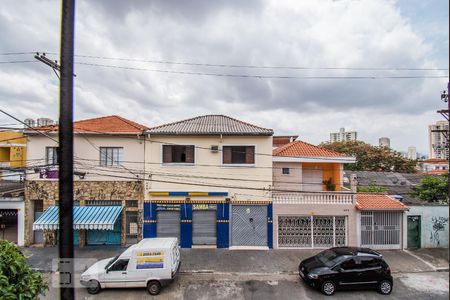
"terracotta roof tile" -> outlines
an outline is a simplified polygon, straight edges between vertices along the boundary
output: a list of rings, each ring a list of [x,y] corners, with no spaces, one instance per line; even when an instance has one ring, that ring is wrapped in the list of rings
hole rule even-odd
[[[148,127],[116,115],[108,116],[76,121],[74,123],[74,132],[79,133],[98,133],[133,134],[141,133],[149,128]],[[33,131],[37,130],[47,132],[58,131],[58,125],[51,125],[47,126],[35,127]]]
[[[356,196],[356,208],[359,210],[408,210],[407,206],[399,201],[385,194],[369,193],[358,193]]]
[[[343,157],[346,155],[310,144],[302,141],[294,141],[273,150],[273,156],[282,156],[303,157]]]

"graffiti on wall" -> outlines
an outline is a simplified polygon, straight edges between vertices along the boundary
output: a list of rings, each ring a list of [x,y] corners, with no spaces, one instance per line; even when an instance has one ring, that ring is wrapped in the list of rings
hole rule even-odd
[[[439,232],[445,230],[445,226],[448,224],[449,218],[443,217],[432,217],[432,229],[430,233],[430,241],[438,246],[440,245],[440,241]]]

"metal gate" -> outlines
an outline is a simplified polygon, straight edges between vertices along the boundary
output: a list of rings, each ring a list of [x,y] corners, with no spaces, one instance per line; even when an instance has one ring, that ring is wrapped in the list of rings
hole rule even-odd
[[[232,246],[267,246],[267,206],[257,205],[232,205]]]
[[[193,215],[193,224],[192,241],[194,245],[215,245],[217,241],[216,234],[216,216],[217,214],[216,209],[202,210],[196,210],[194,206]]]
[[[17,244],[18,240],[18,210],[16,209],[0,209],[0,239],[4,239]]]
[[[379,212],[363,211],[361,214],[361,246],[374,247],[372,248],[395,249],[401,249],[401,238],[402,212],[397,212],[383,211]]]
[[[129,244],[133,244],[137,243],[138,233],[138,211],[126,211],[126,243]]]
[[[180,216],[179,205],[175,206],[170,206],[171,210],[166,209],[168,207],[158,206],[157,211],[158,209],[157,216],[157,237],[176,237],[180,242]]]
[[[410,248],[420,248],[421,246],[421,216],[408,216],[407,219],[407,247]]]
[[[121,242],[121,218],[120,216],[114,225],[114,230],[86,230],[86,245],[119,245]]]
[[[346,246],[346,216],[278,216],[278,247],[299,248],[326,248],[336,246]]]

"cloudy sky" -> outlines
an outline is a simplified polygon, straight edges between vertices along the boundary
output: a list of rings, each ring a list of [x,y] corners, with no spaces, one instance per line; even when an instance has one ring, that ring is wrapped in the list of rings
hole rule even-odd
[[[306,0],[280,1],[272,0],[111,1],[80,1],[76,2],[75,73],[75,119],[117,114],[150,126],[205,114],[225,114],[275,130],[276,134],[298,134],[302,140],[317,144],[328,139],[330,133],[342,127],[357,131],[360,139],[376,145],[380,136],[390,137],[393,149],[404,151],[411,145],[416,146],[419,152],[428,153],[427,125],[441,119],[435,111],[445,106],[440,100],[440,91],[446,88],[448,79],[449,31],[449,1],[445,0]],[[3,63],[13,61],[33,61],[33,54],[5,55],[20,52],[47,52],[50,58],[58,60],[60,24],[60,1],[25,1],[3,0],[0,9],[0,89],[0,107],[21,119],[43,117],[58,118],[58,80],[49,67],[37,62]],[[17,123],[2,114],[0,121],[1,125]],[[385,77],[440,76],[445,78],[387,78]],[[370,77],[376,79],[363,79],[354,77]]]

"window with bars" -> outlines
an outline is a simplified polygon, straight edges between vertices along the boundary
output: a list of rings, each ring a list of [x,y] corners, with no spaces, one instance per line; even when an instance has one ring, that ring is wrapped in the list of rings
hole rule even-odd
[[[163,145],[163,163],[195,163],[195,146],[193,145]]]
[[[123,160],[123,147],[100,147],[100,166],[107,167],[113,167],[120,166]]]
[[[49,165],[57,165],[58,163],[58,147],[46,147],[46,164]]]
[[[282,168],[282,174],[285,175],[289,175],[290,173],[290,168]]]
[[[223,164],[254,164],[255,162],[255,146],[223,146]]]

